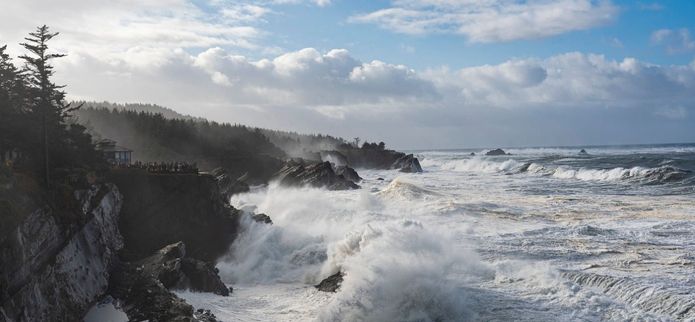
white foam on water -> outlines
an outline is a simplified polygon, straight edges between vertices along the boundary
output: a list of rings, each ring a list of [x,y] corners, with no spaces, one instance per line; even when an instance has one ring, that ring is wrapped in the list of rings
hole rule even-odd
[[[695,307],[688,294],[695,292],[692,274],[695,250],[691,240],[695,234],[695,197],[684,195],[632,195],[613,192],[604,182],[627,182],[649,178],[663,179],[671,169],[629,167],[600,170],[555,166],[506,158],[471,157],[463,154],[431,153],[421,162],[428,167],[424,174],[402,174],[395,171],[359,171],[365,179],[362,190],[333,192],[320,189],[269,187],[233,197],[234,206],[252,208],[271,217],[274,225],[259,224],[246,217],[242,219],[243,232],[226,257],[217,264],[222,278],[237,289],[230,298],[186,292],[179,294],[198,307],[211,309],[222,321],[363,321],[614,320],[657,320],[690,319]],[[322,293],[312,286],[339,271],[345,276],[338,293]],[[568,186],[571,182],[584,182],[580,185]]]

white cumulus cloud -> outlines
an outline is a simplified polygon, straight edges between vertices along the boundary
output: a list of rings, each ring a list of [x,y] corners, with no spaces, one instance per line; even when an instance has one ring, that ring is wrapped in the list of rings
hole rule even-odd
[[[573,31],[587,29],[606,24],[612,21],[619,12],[618,8],[609,1],[575,0],[486,0],[482,1],[472,0],[393,0],[390,7],[351,17],[350,22],[372,23],[396,32],[410,34],[449,33],[465,35],[471,42],[494,42],[547,37]]]

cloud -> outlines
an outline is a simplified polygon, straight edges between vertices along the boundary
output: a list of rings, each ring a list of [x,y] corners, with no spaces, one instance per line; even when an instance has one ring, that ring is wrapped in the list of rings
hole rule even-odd
[[[456,0],[393,0],[391,7],[364,14],[353,16],[349,20],[356,23],[372,23],[394,32],[417,35],[436,33],[447,33],[465,35],[471,42],[497,42],[548,37],[578,30],[588,29],[611,22],[618,13],[619,9],[608,1],[574,0],[558,0],[554,1],[536,0],[519,1],[513,0],[460,1]]]
[[[277,13],[279,4],[329,5],[307,0],[230,1],[214,0],[204,6],[185,0],[114,0],[44,2],[37,0],[7,2],[0,13],[0,29],[3,39],[14,45],[41,20],[62,33],[53,44],[57,51],[68,53],[68,57],[56,61],[57,83],[66,85],[70,98],[124,102],[150,102],[172,107],[179,111],[218,120],[274,128],[383,140],[397,147],[447,147],[477,144],[542,144],[607,143],[606,138],[624,141],[656,134],[661,141],[691,141],[695,103],[695,61],[688,65],[654,65],[631,58],[616,60],[593,54],[567,53],[544,58],[518,58],[498,63],[454,70],[444,67],[420,70],[378,59],[363,61],[345,49],[322,50],[308,48],[292,51],[262,45],[267,34],[261,29],[266,19]],[[448,32],[466,34],[473,41],[491,41],[557,34],[593,24],[586,21],[609,21],[617,9],[609,2],[570,1],[552,2],[547,1],[399,0],[386,10],[411,17],[401,27],[428,32]],[[676,29],[654,33],[654,44],[687,47],[690,35]],[[498,26],[487,26],[484,17],[500,18]],[[248,57],[247,53],[267,55],[265,59]],[[557,4],[567,4],[571,10],[557,9]],[[437,21],[421,20],[423,14]],[[584,15],[596,14],[591,20]]]
[[[87,2],[74,0],[59,1],[22,0],[5,3],[0,14],[0,30],[4,31],[4,40],[11,44],[17,43],[30,31],[40,24],[47,24],[62,33],[53,43],[55,49],[73,52],[86,52],[116,60],[125,53],[153,50],[171,50],[179,48],[207,48],[215,46],[253,50],[263,50],[258,41],[265,33],[254,26],[268,11],[260,6],[212,4],[214,10],[206,10],[186,0],[159,0],[145,1],[123,0],[96,0]],[[145,62],[134,62],[139,65]]]
[[[627,140],[635,135],[633,127],[649,128],[660,122],[684,122],[692,127],[691,110],[695,105],[695,65],[662,66],[642,62],[632,58],[613,60],[600,55],[577,53],[567,53],[543,59],[514,59],[494,65],[475,66],[456,70],[437,68],[418,72],[406,66],[379,61],[361,61],[344,48],[325,51],[309,48],[284,53],[271,59],[252,59],[231,53],[221,47],[214,47],[197,54],[176,50],[147,53],[147,58],[157,63],[140,65],[84,54],[74,55],[57,66],[59,82],[69,84],[68,91],[72,98],[120,101],[152,102],[172,107],[180,111],[213,119],[266,127],[325,133],[350,137],[358,136],[372,140],[385,140],[396,146],[421,147],[465,145],[465,141],[505,144],[523,144],[525,140],[535,140],[533,144],[569,144],[581,138],[602,143],[601,139],[611,138]],[[682,136],[693,135],[671,123],[666,131],[657,134],[684,140]]]
[[[654,31],[651,36],[651,43],[657,45],[664,46],[667,52],[671,54],[676,54],[680,53],[691,52],[695,50],[695,40],[693,40],[688,29],[683,28],[678,30],[666,29],[662,29]]]

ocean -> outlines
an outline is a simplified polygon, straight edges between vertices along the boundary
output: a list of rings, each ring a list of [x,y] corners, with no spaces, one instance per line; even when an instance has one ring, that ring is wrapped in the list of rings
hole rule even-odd
[[[176,293],[196,307],[210,309],[221,321],[509,321],[695,320],[695,144],[670,145],[504,149],[512,155],[484,156],[484,150],[415,151],[425,171],[419,174],[356,169],[364,179],[359,190],[337,192],[311,188],[258,187],[245,194],[234,196],[231,203],[236,207],[270,215],[274,225],[259,224],[246,217],[242,223],[245,231],[218,265],[223,280],[235,287],[230,298],[189,292]],[[337,293],[319,292],[312,286],[341,270],[345,279]]]

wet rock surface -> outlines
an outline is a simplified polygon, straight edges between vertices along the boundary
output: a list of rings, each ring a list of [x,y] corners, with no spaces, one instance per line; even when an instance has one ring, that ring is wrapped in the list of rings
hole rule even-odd
[[[355,183],[358,183],[362,181],[362,179],[359,175],[354,169],[347,166],[336,166],[335,165],[334,170],[337,175],[342,176],[346,179],[351,181]]]
[[[185,245],[180,242],[165,247],[151,256],[137,262],[121,263],[119,267],[115,272],[111,282],[110,294],[124,302],[124,309],[130,320],[169,321],[215,321],[214,316],[204,310],[195,312],[192,307],[169,290],[175,289],[188,289],[194,291],[214,293],[223,296],[229,296],[229,290],[220,279],[217,271],[212,264],[192,258],[186,257]]]
[[[340,287],[343,281],[343,275],[341,271],[337,273],[332,275],[323,280],[317,285],[315,286],[319,291],[328,292],[336,292]]]
[[[312,163],[300,160],[289,160],[286,164],[274,177],[281,185],[290,186],[301,186],[324,187],[330,190],[342,190],[359,189],[358,185],[342,176],[336,174],[330,162]]]
[[[265,214],[254,214],[253,216],[252,214],[252,219],[257,222],[261,223],[270,224],[272,225],[273,223],[271,218]]]
[[[398,159],[392,164],[391,169],[398,169],[402,172],[411,173],[418,173],[423,171],[418,159],[412,154],[407,155],[403,156]]]

